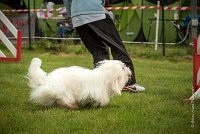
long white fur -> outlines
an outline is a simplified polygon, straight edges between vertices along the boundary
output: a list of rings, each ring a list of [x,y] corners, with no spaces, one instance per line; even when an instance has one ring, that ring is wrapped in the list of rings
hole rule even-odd
[[[59,105],[63,107],[75,109],[89,104],[93,106],[106,106],[109,102],[112,95],[116,94],[121,96],[121,91],[127,82],[131,74],[130,69],[125,66],[125,64],[120,61],[116,60],[107,60],[100,62],[98,67],[92,70],[76,66],[66,67],[60,68],[55,70],[48,74],[41,69],[41,65],[42,61],[38,58],[33,58],[30,65],[28,71],[29,85],[31,89],[31,94],[30,96],[31,100],[39,104],[46,105],[51,105],[55,104]]]

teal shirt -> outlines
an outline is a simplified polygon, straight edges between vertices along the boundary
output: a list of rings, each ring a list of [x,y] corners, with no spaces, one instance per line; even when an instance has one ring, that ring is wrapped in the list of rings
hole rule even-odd
[[[104,14],[91,14],[89,15],[81,15],[73,17],[72,20],[73,27],[78,27],[89,23],[104,19],[106,18],[106,15]]]
[[[63,0],[64,3],[67,11],[70,16],[72,17],[81,15],[94,14],[105,14],[106,12],[103,6],[105,4],[105,0]]]

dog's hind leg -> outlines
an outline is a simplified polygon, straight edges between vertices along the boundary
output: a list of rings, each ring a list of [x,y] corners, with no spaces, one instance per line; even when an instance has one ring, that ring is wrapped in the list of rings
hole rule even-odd
[[[62,99],[58,99],[57,101],[56,99],[56,102],[59,106],[70,109],[78,109],[79,107],[77,103],[75,102],[68,102]]]

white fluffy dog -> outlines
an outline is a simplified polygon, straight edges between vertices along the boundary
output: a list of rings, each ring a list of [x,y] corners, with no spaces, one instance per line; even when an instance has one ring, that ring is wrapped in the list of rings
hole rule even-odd
[[[31,89],[31,94],[30,96],[31,100],[39,104],[46,105],[51,105],[55,104],[64,107],[68,108],[75,109],[82,107],[88,104],[92,106],[105,106],[109,103],[111,96],[115,94],[117,95],[121,95],[122,88],[124,87],[128,80],[131,74],[130,69],[125,66],[125,64],[120,61],[116,60],[105,60],[99,63],[98,67],[92,70],[76,66],[67,67],[59,68],[48,74],[41,69],[41,65],[42,61],[38,58],[33,58],[29,67],[28,72],[29,85]]]

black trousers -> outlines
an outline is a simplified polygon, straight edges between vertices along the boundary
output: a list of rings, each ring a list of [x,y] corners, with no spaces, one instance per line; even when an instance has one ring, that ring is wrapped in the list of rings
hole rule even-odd
[[[127,84],[128,85],[135,84],[136,82],[134,68],[133,64],[122,41],[119,35],[118,31],[117,31],[112,19],[111,19],[109,15],[106,14],[106,19],[101,20],[86,24],[76,28],[77,32],[85,46],[93,56],[93,60],[94,65],[100,61],[107,59],[109,60],[110,59],[108,46],[110,48],[112,56],[114,60],[119,60],[126,64],[127,68],[128,66],[132,72],[132,76],[130,80]]]

